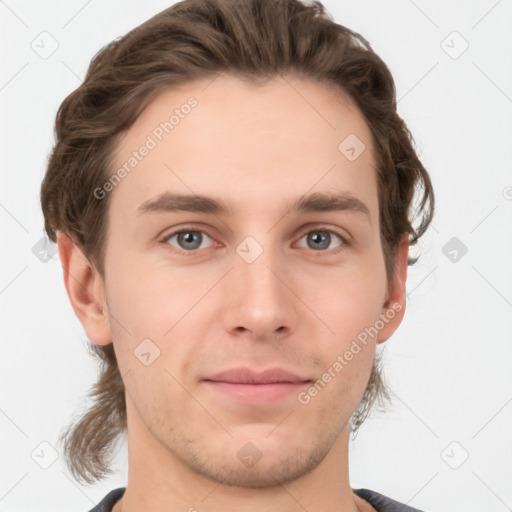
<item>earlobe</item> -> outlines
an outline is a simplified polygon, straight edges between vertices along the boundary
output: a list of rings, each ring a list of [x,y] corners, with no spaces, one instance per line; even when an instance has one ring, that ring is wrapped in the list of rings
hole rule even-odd
[[[97,270],[89,262],[81,250],[66,234],[59,232],[57,240],[59,255],[63,268],[63,275],[65,287],[70,301],[74,311],[81,323],[89,340],[99,345],[106,345],[112,342],[112,338],[105,299],[103,279]]]
[[[381,317],[384,324],[377,337],[377,343],[381,343],[387,340],[396,330],[404,317],[406,304],[406,284],[408,264],[409,247],[410,243],[408,234],[404,233],[396,249],[395,256],[395,272],[388,286],[388,294],[382,310]]]

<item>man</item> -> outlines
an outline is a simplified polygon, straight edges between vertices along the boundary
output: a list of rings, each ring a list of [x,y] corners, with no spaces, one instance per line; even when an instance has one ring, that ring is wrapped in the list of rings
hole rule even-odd
[[[58,243],[67,293],[74,309],[104,366],[92,394],[96,402],[64,436],[65,453],[75,478],[91,483],[108,473],[109,457],[117,438],[127,431],[129,462],[127,487],[113,490],[93,511],[188,510],[376,511],[415,510],[371,490],[350,488],[348,461],[349,434],[357,429],[374,401],[384,395],[375,347],[389,338],[403,319],[409,248],[426,230],[434,213],[431,181],[414,151],[411,136],[396,110],[394,83],[388,69],[363,38],[330,20],[319,3],[307,6],[296,0],[188,0],[174,5],[105,48],[93,59],[84,83],[65,100],[56,119],[57,140],[42,187],[42,202],[48,236]],[[419,201],[420,225],[414,229],[410,221],[415,190],[421,190]]]

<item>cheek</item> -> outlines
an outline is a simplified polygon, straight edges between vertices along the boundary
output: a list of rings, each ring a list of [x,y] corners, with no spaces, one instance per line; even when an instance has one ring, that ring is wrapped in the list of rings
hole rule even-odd
[[[123,263],[111,269],[108,286],[109,296],[109,302],[113,316],[121,323],[129,325],[134,332],[147,337],[153,336],[160,338],[180,320],[194,305],[203,293],[207,290],[205,280],[190,273],[182,272],[178,269],[160,268],[156,266],[143,265],[141,261],[131,263],[126,259]]]
[[[381,311],[385,296],[386,281],[384,276],[383,263],[381,270],[378,264],[373,266],[369,264],[361,267],[350,266],[333,269],[320,275],[311,275],[307,278],[300,277],[302,296],[305,302],[316,315],[320,319],[325,323],[333,338],[346,341],[356,338],[360,332],[374,324]]]
[[[139,374],[141,367],[148,380],[160,379],[161,375],[154,375],[155,370],[166,368],[179,379],[180,366],[193,358],[194,343],[201,338],[198,329],[205,324],[205,311],[200,300],[208,291],[211,284],[197,273],[185,272],[156,265],[141,265],[141,261],[134,265],[127,257],[121,264],[108,269],[107,298],[111,315],[110,320],[116,352],[120,366],[124,373],[133,369]],[[163,381],[171,377],[166,374]],[[198,315],[204,316],[198,320]],[[151,363],[146,367],[145,362]]]
[[[383,271],[379,271],[379,266],[367,266],[365,271],[358,271],[353,268],[341,269],[328,280],[323,281],[323,293],[309,294],[308,304],[329,328],[324,330],[325,334],[313,350],[313,356],[319,357],[323,371],[317,386],[323,396],[318,402],[344,403],[355,409],[363,394],[369,378],[375,355],[376,339],[377,332],[375,326],[380,314],[386,285]],[[319,331],[323,326],[318,321]],[[313,394],[319,390],[312,390]]]

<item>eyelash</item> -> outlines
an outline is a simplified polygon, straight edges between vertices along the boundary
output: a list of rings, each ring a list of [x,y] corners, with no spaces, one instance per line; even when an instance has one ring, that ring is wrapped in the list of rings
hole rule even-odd
[[[192,232],[202,233],[214,241],[214,238],[204,231],[191,226],[189,227],[185,227],[173,232],[170,234],[165,236],[160,242],[173,252],[180,254],[191,255],[189,256],[195,255],[200,251],[205,249],[195,249],[187,251],[173,245],[169,244],[169,240],[173,237],[181,233]],[[319,226],[314,229],[311,229],[305,232],[301,235],[300,240],[310,233],[319,232],[325,232],[336,235],[341,241],[341,245],[332,249],[320,250],[316,251],[313,249],[309,249],[314,252],[323,253],[336,254],[345,249],[345,247],[350,245],[345,235],[343,235],[338,231],[323,226]]]

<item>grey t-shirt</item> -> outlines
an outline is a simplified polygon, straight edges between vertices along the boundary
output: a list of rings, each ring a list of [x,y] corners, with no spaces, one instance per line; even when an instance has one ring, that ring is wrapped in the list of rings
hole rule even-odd
[[[353,489],[354,492],[360,497],[368,502],[379,512],[421,512],[419,509],[413,508],[389,498],[374,491],[366,489]],[[115,489],[108,493],[98,505],[88,512],[111,512],[114,505],[123,495],[126,487],[121,488]]]

